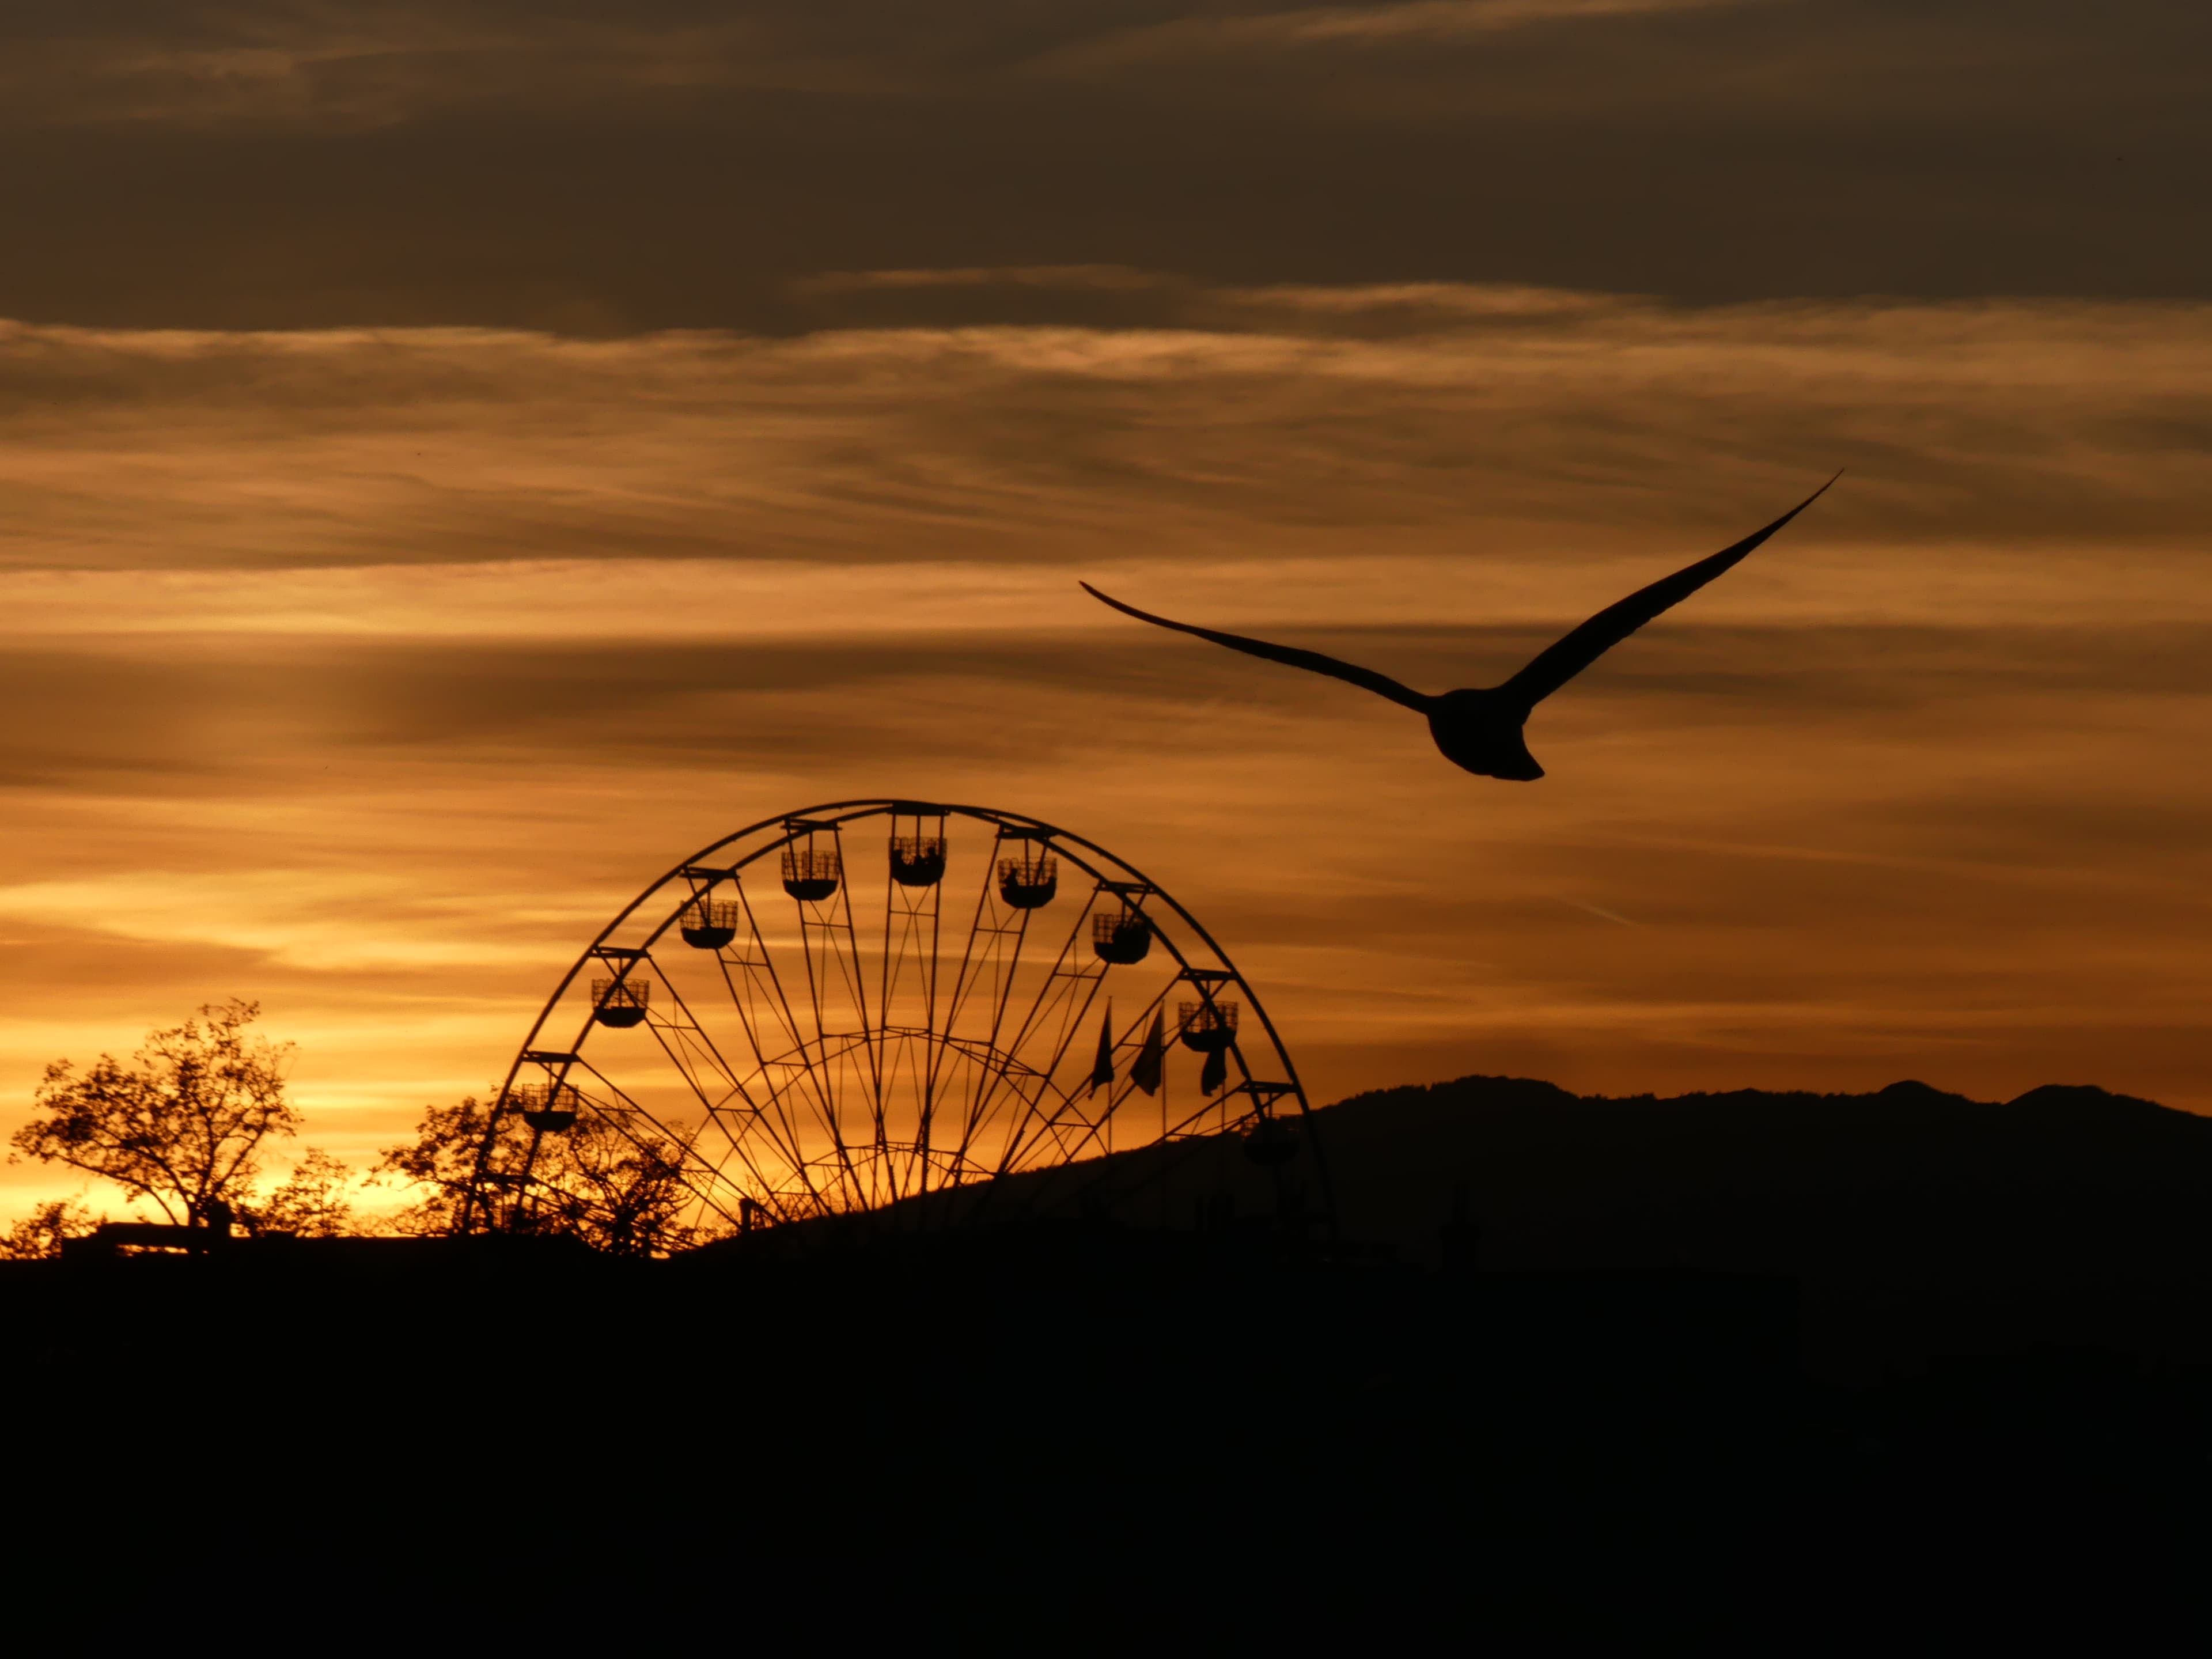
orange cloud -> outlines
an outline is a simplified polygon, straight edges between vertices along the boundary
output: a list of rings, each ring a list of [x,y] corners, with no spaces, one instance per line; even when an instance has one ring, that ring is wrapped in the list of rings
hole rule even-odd
[[[1319,1094],[1472,1070],[1535,1072],[1580,1089],[1873,1085],[1907,1073],[1987,1097],[2081,1080],[2204,1108],[2202,848],[2209,837],[2206,528],[2212,311],[2185,304],[1772,305],[1694,309],[1595,294],[1429,284],[1355,290],[1179,284],[1177,327],[871,328],[777,338],[704,331],[592,341],[475,330],[155,333],[12,325],[0,338],[0,595],[14,629],[0,775],[9,792],[0,1097],[18,1113],[44,1060],[112,1049],[217,996],[260,995],[272,1034],[296,1039],[311,1139],[360,1159],[435,1101],[493,1079],[573,952],[649,876],[739,823],[808,801],[888,793],[976,800],[1066,822],[1162,877],[1257,981]],[[1527,788],[1473,782],[1440,763],[1416,722],[1372,699],[1136,628],[1081,598],[1079,574],[1177,615],[1284,631],[1434,689],[1498,678],[1595,605],[1759,522],[1839,462],[1846,482],[1755,560],[1632,641],[1538,713],[1530,741],[1553,775]],[[15,1169],[16,1195],[49,1188],[47,1171]]]

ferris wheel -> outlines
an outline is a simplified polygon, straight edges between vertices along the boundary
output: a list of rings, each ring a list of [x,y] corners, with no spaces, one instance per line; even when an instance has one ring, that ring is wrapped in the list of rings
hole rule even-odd
[[[917,1200],[1164,1143],[1239,1133],[1253,1162],[1278,1166],[1318,1154],[1297,1073],[1252,989],[1203,927],[1166,890],[1091,841],[1030,817],[988,808],[878,799],[830,804],[762,821],[708,847],[657,879],[598,935],[562,978],[514,1059],[494,1110],[469,1201],[483,1217],[524,1205],[546,1139],[587,1129],[675,1152],[700,1223],[740,1231],[864,1212],[919,1212]]]

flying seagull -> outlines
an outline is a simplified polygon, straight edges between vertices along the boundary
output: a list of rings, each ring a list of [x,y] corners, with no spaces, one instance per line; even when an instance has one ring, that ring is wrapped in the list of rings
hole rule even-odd
[[[1522,728],[1537,703],[1568,683],[1613,646],[1739,562],[1802,512],[1836,481],[1832,477],[1798,506],[1741,541],[1665,577],[1595,614],[1541,652],[1510,679],[1495,687],[1457,690],[1434,696],[1418,692],[1386,675],[1320,653],[1173,621],[1121,603],[1085,582],[1079,585],[1101,602],[1138,620],[1192,635],[1237,651],[1344,680],[1425,715],[1437,746],[1449,761],[1473,774],[1507,780],[1534,781],[1545,774],[1526,747]]]

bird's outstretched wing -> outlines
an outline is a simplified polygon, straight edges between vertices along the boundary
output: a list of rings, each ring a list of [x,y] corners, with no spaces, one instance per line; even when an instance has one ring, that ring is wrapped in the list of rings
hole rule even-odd
[[[1622,640],[1736,564],[1809,506],[1841,476],[1840,471],[1810,496],[1771,523],[1720,552],[1690,565],[1604,609],[1548,647],[1497,690],[1529,708],[1560,688]]]
[[[1382,674],[1315,652],[1277,645],[1258,640],[1176,622],[1131,607],[1084,582],[1084,589],[1103,603],[1130,617],[1166,629],[1183,632],[1242,653],[1343,680],[1426,714],[1433,700]]]

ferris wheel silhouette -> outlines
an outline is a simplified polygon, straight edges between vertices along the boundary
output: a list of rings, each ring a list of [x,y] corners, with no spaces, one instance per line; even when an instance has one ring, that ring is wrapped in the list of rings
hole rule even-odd
[[[945,1220],[955,1209],[929,1194],[971,1194],[1039,1171],[1103,1172],[1107,1154],[1238,1133],[1252,1161],[1277,1168],[1309,1158],[1328,1194],[1307,1100],[1293,1065],[1253,989],[1207,931],[1161,886],[1095,842],[1045,822],[997,809],[884,799],[832,803],[763,819],[714,843],[659,877],[598,934],[558,983],[507,1071],[476,1164],[463,1226],[526,1224],[546,1139],[591,1130],[674,1158],[707,1229],[745,1231],[861,1212]]]

